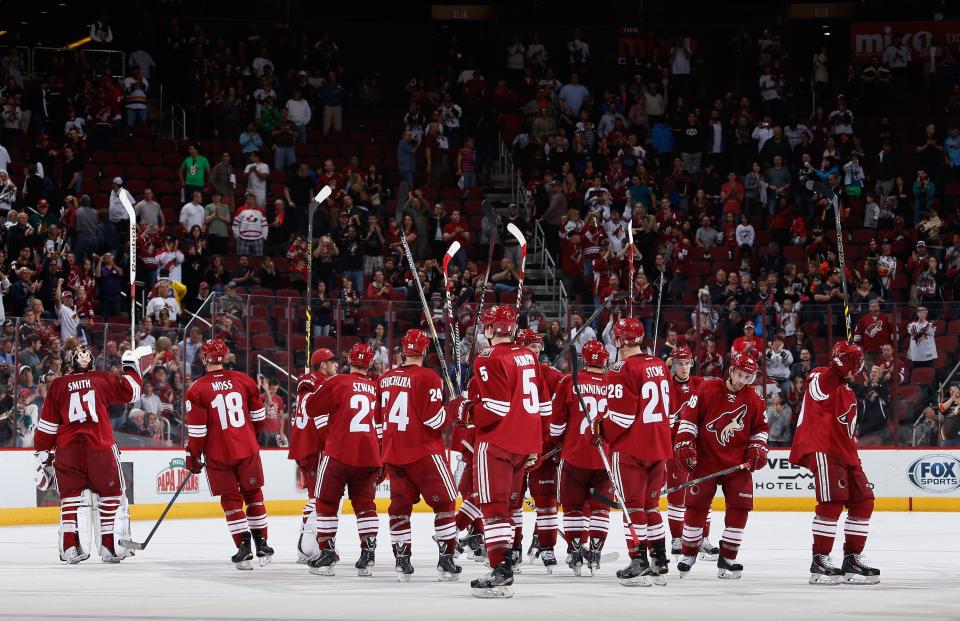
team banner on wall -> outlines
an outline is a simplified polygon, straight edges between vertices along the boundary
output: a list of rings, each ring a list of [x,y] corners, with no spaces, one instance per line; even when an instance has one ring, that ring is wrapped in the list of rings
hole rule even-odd
[[[851,25],[851,51],[856,62],[867,63],[874,56],[882,57],[883,51],[896,40],[903,40],[910,50],[914,62],[922,58],[935,38],[939,45],[948,45],[953,47],[960,42],[960,21],[951,20],[949,21],[916,21],[856,22]]]

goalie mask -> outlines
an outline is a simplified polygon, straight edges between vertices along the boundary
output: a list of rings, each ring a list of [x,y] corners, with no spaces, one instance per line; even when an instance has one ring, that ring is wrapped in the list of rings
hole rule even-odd
[[[76,373],[91,371],[93,370],[94,356],[88,345],[80,345],[75,347],[72,354],[73,372]]]

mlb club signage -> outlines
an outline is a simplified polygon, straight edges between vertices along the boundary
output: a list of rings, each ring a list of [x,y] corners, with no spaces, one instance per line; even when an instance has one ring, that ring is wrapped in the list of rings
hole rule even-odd
[[[893,42],[902,40],[910,50],[913,62],[921,60],[935,38],[940,46],[948,45],[953,48],[960,42],[960,21],[952,20],[948,21],[922,21],[856,22],[850,25],[851,51],[856,62],[869,63],[873,56],[882,57],[883,51]]]

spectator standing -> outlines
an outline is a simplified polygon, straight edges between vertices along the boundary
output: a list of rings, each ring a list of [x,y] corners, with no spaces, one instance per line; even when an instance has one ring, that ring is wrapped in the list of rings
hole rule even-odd
[[[288,119],[296,126],[297,134],[297,142],[301,144],[306,143],[307,135],[307,129],[312,117],[312,111],[309,103],[302,96],[302,92],[300,88],[294,87],[291,98],[286,101],[285,108],[288,112]]]
[[[184,235],[188,235],[194,226],[199,226],[203,232],[205,229],[205,221],[204,223],[205,211],[202,202],[202,194],[199,190],[191,193],[191,200],[182,206],[179,216],[179,222],[183,230]]]
[[[590,95],[589,91],[585,86],[581,84],[577,73],[572,73],[570,77],[570,82],[565,85],[560,89],[559,96],[559,100],[562,105],[569,109],[573,118],[579,117],[580,110],[583,103],[584,99]]]
[[[928,309],[921,305],[917,310],[917,316],[916,320],[908,324],[907,331],[909,338],[907,358],[912,362],[914,367],[932,366],[937,359],[936,334],[936,326],[927,319]]]
[[[795,427],[793,423],[793,410],[787,402],[787,392],[783,391],[776,395],[766,409],[766,418],[769,425],[768,442],[769,446],[784,447],[790,447]]]
[[[233,232],[237,245],[237,255],[262,256],[264,243],[268,235],[268,221],[254,194],[248,192],[244,205],[237,211],[232,224]]]
[[[773,380],[778,384],[781,395],[785,396],[790,389],[791,364],[793,366],[793,357],[791,352],[784,347],[783,337],[778,334],[774,335],[766,352],[766,370],[768,381]]]
[[[200,155],[197,145],[190,145],[188,149],[188,154],[182,162],[178,171],[178,175],[182,190],[182,198],[185,200],[196,192],[202,193],[207,183],[207,178],[211,169],[209,162],[206,157]]]
[[[943,415],[941,430],[940,435],[943,442],[943,446],[960,446],[960,386],[956,385],[952,385],[949,389],[949,398],[944,402],[939,404],[938,409]]]
[[[134,209],[137,219],[138,224],[143,225],[152,225],[160,228],[164,228],[166,224],[165,219],[161,205],[155,199],[154,192],[149,188],[145,188],[142,200],[141,200],[134,205]]]
[[[115,227],[119,236],[123,237],[128,234],[129,228],[129,218],[127,212],[120,198],[124,194],[132,206],[134,201],[133,197],[123,186],[123,179],[120,177],[115,177],[112,181],[112,187],[109,198],[108,214],[109,220]]]
[[[234,195],[236,190],[236,176],[231,163],[231,157],[229,153],[225,152],[221,156],[221,160],[213,167],[210,178],[210,183],[215,194],[219,194],[222,201],[228,205],[231,210],[235,207]]]
[[[148,120],[147,103],[147,95],[149,91],[149,84],[147,79],[143,77],[140,67],[135,67],[132,71],[130,76],[124,79],[123,86],[127,125],[131,128],[138,124],[146,124]]]
[[[416,152],[421,143],[420,140],[414,141],[410,129],[405,129],[401,139],[398,144],[397,151],[398,169],[401,180],[406,183],[409,188],[413,188],[416,171]]]
[[[249,161],[249,154],[260,150],[263,145],[263,141],[262,137],[252,122],[247,124],[245,131],[241,132],[238,139],[241,146],[241,152]]]
[[[98,290],[101,304],[101,315],[109,321],[110,317],[120,315],[122,311],[122,298],[124,270],[116,264],[111,253],[107,252],[101,256],[98,261],[96,273],[99,279],[99,286]]]
[[[281,111],[280,117],[272,133],[274,153],[274,170],[287,172],[292,165],[296,162],[295,143],[298,138],[299,131],[298,126],[291,120],[287,107]]]
[[[247,164],[244,170],[247,180],[247,187],[246,192],[248,196],[253,194],[257,206],[263,209],[266,203],[266,196],[267,182],[269,178],[270,172],[269,166],[261,160],[259,152],[252,152],[250,155],[250,163]]]
[[[183,253],[179,248],[179,240],[173,236],[167,236],[164,242],[164,247],[159,250],[156,255],[158,271],[162,280],[165,277],[173,281],[178,283],[182,281],[182,269],[181,267],[185,260]]]
[[[321,87],[321,96],[324,104],[323,125],[323,132],[325,136],[332,129],[337,132],[342,131],[342,107],[347,94],[340,83],[335,72],[331,70],[328,74],[327,79]]]
[[[220,192],[214,192],[213,201],[204,208],[203,228],[206,232],[208,246],[210,253],[223,256],[228,252],[229,229],[232,225],[231,208],[224,200]]]

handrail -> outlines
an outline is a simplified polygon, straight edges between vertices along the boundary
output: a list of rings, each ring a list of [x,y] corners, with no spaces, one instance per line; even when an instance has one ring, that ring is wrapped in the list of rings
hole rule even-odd
[[[186,127],[186,113],[184,108],[175,102],[171,106],[171,138],[174,140],[186,140],[187,136]],[[178,135],[178,124],[180,130]]]
[[[127,58],[125,52],[119,50],[92,48],[73,48],[42,46],[36,46],[30,49],[30,68],[32,77],[48,76],[47,64],[37,62],[37,52],[47,52],[68,55],[72,55],[74,64],[81,53],[93,60],[95,64],[100,64],[106,61],[111,75],[117,77],[125,75]],[[119,66],[114,66],[111,60],[119,55]],[[44,64],[42,70],[40,64]]]
[[[260,354],[257,354],[258,366],[258,375],[259,373],[259,367],[260,361],[265,362],[288,377],[292,376],[290,373],[272,361]]]

